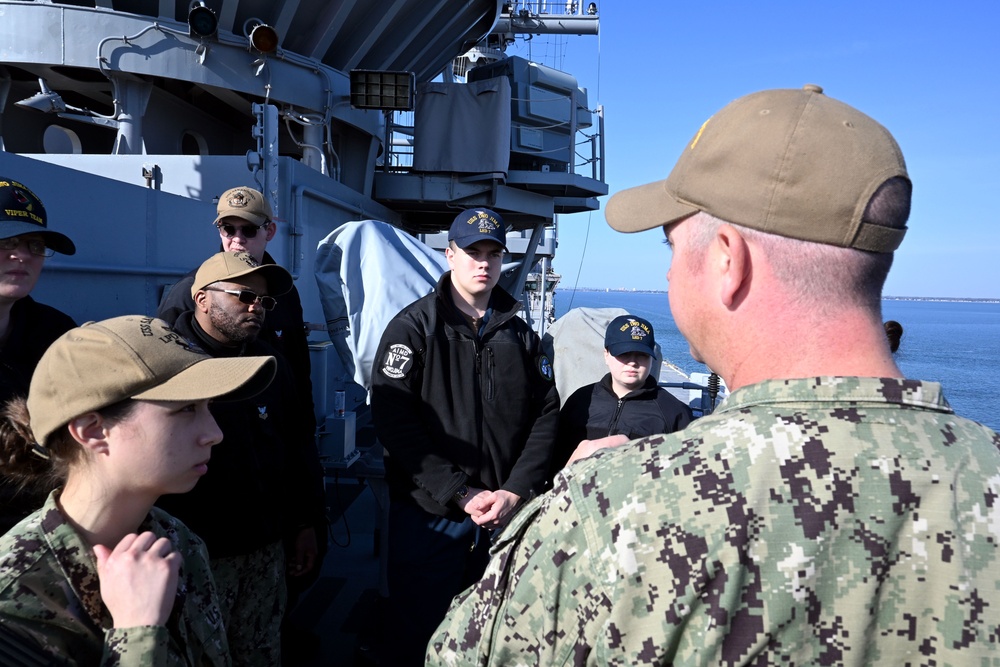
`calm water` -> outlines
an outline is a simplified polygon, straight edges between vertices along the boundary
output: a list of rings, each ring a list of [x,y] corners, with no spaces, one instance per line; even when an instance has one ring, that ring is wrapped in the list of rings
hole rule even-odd
[[[946,397],[957,413],[1000,431],[1000,303],[904,301],[886,300],[883,304],[883,317],[900,322],[905,327],[901,345],[896,357],[898,365],[907,377],[943,383]],[[673,322],[666,293],[593,292],[557,290],[555,301],[557,317],[571,307],[620,307],[651,322],[665,357],[687,372],[706,371],[705,366],[692,359],[686,343]]]

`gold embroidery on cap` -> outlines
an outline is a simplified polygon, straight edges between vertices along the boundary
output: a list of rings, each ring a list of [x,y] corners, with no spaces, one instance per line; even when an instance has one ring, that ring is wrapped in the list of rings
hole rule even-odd
[[[703,123],[700,128],[689,147],[689,148],[693,150],[698,142],[701,136],[707,125],[710,121],[711,117]]]
[[[248,266],[256,268],[260,265],[256,258],[249,254],[241,252],[241,253],[236,254],[236,258],[248,265]]]
[[[251,197],[245,190],[237,190],[232,193],[228,200],[229,205],[234,208],[243,208],[249,205]]]

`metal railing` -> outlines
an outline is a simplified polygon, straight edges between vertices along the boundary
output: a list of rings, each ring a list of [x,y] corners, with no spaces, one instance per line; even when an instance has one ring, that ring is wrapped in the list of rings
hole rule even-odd
[[[570,125],[574,133],[565,135],[566,144],[547,151],[550,152],[566,150],[573,157],[568,164],[569,173],[588,175],[592,178],[601,182],[605,182],[604,150],[604,106],[598,106],[593,112],[596,119],[595,124],[585,129],[577,129],[574,122]],[[386,112],[386,150],[382,159],[383,169],[390,172],[407,172],[412,170],[414,151],[414,112],[400,112]],[[516,130],[516,124],[512,124],[512,130]]]

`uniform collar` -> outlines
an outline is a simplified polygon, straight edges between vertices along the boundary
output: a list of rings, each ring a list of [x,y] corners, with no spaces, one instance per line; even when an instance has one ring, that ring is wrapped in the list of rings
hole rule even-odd
[[[893,404],[953,414],[953,410],[944,397],[941,384],[900,378],[879,378],[844,376],[823,376],[798,379],[768,380],[743,387],[733,392],[720,404],[715,413],[734,411],[749,407],[770,404],[809,403],[856,403]]]

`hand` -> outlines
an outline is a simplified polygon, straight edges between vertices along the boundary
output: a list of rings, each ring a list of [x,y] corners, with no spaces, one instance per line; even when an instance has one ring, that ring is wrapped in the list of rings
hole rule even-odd
[[[114,627],[119,628],[154,625],[164,625],[169,617],[176,595],[182,556],[174,550],[173,544],[165,537],[158,538],[150,531],[137,535],[133,533],[125,536],[112,550],[102,545],[94,545],[101,596],[112,617]]]
[[[478,525],[491,529],[496,529],[504,526],[512,515],[513,511],[521,501],[521,497],[516,494],[501,489],[493,492],[487,492],[487,496],[482,499],[483,512],[478,516],[473,516],[473,521]]]
[[[457,501],[460,508],[475,519],[483,513],[489,506],[487,500],[492,493],[484,489],[470,487],[466,497]]]
[[[316,565],[318,554],[318,546],[316,532],[312,526],[301,528],[295,539],[294,550],[290,557],[287,567],[290,576],[297,577],[308,574]]]
[[[616,447],[629,442],[628,437],[622,434],[619,434],[593,440],[583,440],[573,452],[564,467],[568,466],[578,460],[589,457],[601,449],[611,447]]]

